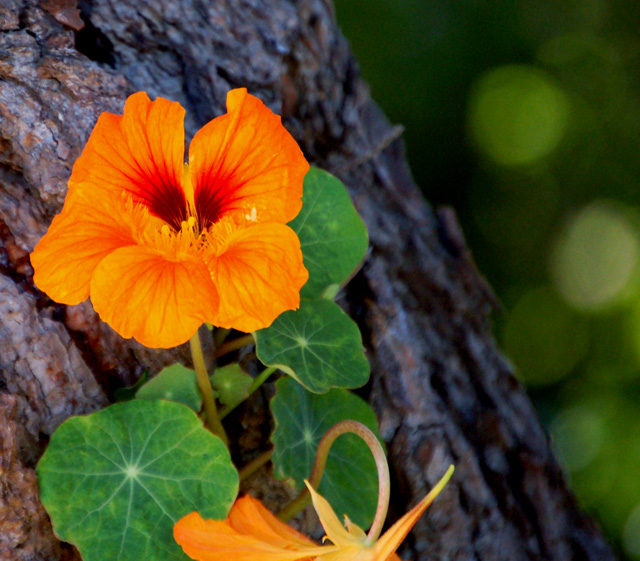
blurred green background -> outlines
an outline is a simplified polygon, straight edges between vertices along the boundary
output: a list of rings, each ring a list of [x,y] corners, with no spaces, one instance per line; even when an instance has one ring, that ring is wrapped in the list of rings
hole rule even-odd
[[[392,122],[404,124],[409,161],[416,180],[432,205],[449,204],[456,209],[476,260],[505,306],[495,318],[497,337],[529,390],[582,505],[597,518],[622,559],[640,560],[640,32],[640,3],[635,0],[335,0],[338,20],[359,61],[365,79]]]

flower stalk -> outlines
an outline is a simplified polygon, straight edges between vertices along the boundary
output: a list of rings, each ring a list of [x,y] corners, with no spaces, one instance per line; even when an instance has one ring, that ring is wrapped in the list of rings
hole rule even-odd
[[[190,347],[195,370],[197,377],[197,382],[202,395],[205,414],[205,425],[210,431],[221,439],[226,446],[228,446],[228,439],[224,428],[218,415],[217,408],[213,391],[205,363],[198,329],[190,339]]]
[[[222,344],[216,347],[215,353],[215,357],[218,358],[236,350],[238,350],[253,343],[254,341],[252,334],[247,334],[227,342],[222,343]]]
[[[390,477],[388,465],[384,450],[378,439],[373,432],[361,423],[349,419],[338,423],[326,432],[318,446],[315,462],[308,482],[314,489],[318,488],[322,478],[331,446],[339,436],[348,433],[352,433],[362,438],[369,447],[374,457],[378,473],[379,487],[378,503],[374,519],[364,544],[368,546],[376,542],[381,533],[387,514],[390,497]],[[279,513],[278,517],[282,520],[289,520],[295,516],[311,502],[309,491],[305,488],[295,500]]]
[[[241,483],[250,477],[271,460],[274,451],[273,448],[263,453],[250,462],[243,468],[239,472],[239,479]]]

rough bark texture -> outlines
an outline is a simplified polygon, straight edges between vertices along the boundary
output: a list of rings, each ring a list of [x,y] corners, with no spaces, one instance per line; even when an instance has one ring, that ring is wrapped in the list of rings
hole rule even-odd
[[[139,89],[179,101],[187,110],[187,136],[224,110],[225,94],[231,87],[246,86],[282,116],[310,161],[343,178],[371,232],[371,251],[364,269],[349,286],[342,303],[360,323],[374,371],[368,395],[380,417],[395,479],[395,515],[424,495],[450,462],[458,466],[453,480],[409,538],[402,556],[418,560],[611,560],[614,556],[592,521],[580,511],[568,489],[531,404],[492,340],[488,318],[495,304],[490,291],[474,267],[452,211],[433,212],[421,196],[406,167],[398,129],[391,127],[372,100],[337,25],[330,0],[97,0],[81,3],[82,20],[72,0],[0,0],[0,393],[0,559],[58,560],[75,554],[55,539],[39,501],[33,468],[49,435],[67,417],[105,406],[114,386],[132,383],[145,368],[155,371],[185,351],[151,351],[119,337],[97,319],[88,303],[69,308],[53,303],[33,286],[28,255],[62,205],[71,168],[101,111],[121,112],[125,96]],[[237,414],[234,420],[250,425],[264,398]]]

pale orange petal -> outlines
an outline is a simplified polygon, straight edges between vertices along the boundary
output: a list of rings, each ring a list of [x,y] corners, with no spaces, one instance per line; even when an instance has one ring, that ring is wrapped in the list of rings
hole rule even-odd
[[[229,515],[229,523],[233,529],[242,534],[250,534],[263,541],[282,547],[289,547],[293,544],[297,544],[301,547],[315,547],[315,543],[305,536],[281,521],[268,510],[259,500],[248,495],[236,501]]]
[[[402,561],[395,553],[386,560],[378,556],[375,549],[361,545],[357,545],[352,545],[341,548],[337,551],[331,551],[325,554],[318,556],[317,561]]]
[[[214,325],[249,332],[269,326],[278,315],[287,310],[299,307],[299,291],[308,278],[308,273],[303,264],[299,240],[295,232],[285,225],[272,223],[259,224],[230,233],[221,247],[217,249],[217,255],[211,255],[206,259],[220,296],[220,310]]]
[[[255,215],[258,221],[287,223],[297,215],[301,207],[302,183],[309,166],[296,142],[281,123],[281,118],[273,113],[257,98],[247,93],[245,88],[230,91],[227,96],[227,114],[214,119],[197,132],[191,143],[189,151],[189,166],[195,190],[195,206],[203,228],[225,215],[231,214],[241,217]]]
[[[445,474],[433,489],[415,506],[400,519],[390,528],[385,533],[372,548],[375,554],[372,558],[378,561],[386,561],[392,556],[423,513],[438,495],[452,476],[454,470],[454,466],[450,466]]]
[[[38,288],[46,293],[55,301],[70,305],[77,304],[87,299],[89,295],[91,277],[99,262],[116,249],[134,244],[136,212],[125,204],[120,197],[115,197],[106,192],[95,198],[69,194],[62,212],[55,217],[47,233],[37,245],[31,255],[31,260],[34,270],[34,283]]]
[[[343,548],[347,548],[351,549],[355,545],[356,549],[364,547],[363,541],[351,534],[343,525],[338,518],[333,509],[327,500],[314,490],[312,486],[305,479],[305,483],[311,495],[314,508],[326,533],[328,539],[334,544]]]
[[[255,537],[249,534],[243,534],[233,529],[227,521],[203,520],[199,513],[195,512],[186,516],[177,522],[174,527],[174,538],[188,556],[198,561],[292,561],[313,559],[325,548],[315,545],[301,549],[296,542],[292,542],[289,548],[281,547]]]
[[[134,337],[145,346],[153,348],[168,348],[184,343],[191,337],[202,323],[209,322],[217,315],[218,295],[204,262],[195,257],[185,256],[183,260],[167,260],[153,249],[142,246],[131,246],[116,250],[101,261],[93,274],[90,290],[94,308],[101,318],[124,338]]]
[[[344,520],[344,524],[350,534],[359,541],[365,542],[366,537],[366,533],[358,525],[354,523],[349,519],[347,515],[345,515]]]
[[[151,102],[145,92],[138,92],[127,99],[122,116],[106,113],[100,116],[83,152],[76,162],[69,183],[69,190],[91,190],[97,187],[110,190],[119,195],[123,192],[130,193],[136,202],[144,203],[151,212],[178,230],[182,221],[187,217],[186,200],[181,186],[184,169],[184,109],[177,103],[161,98]]]
[[[334,551],[328,551],[318,556],[317,561],[378,561],[377,559],[371,556],[371,551],[361,545],[351,544],[351,545],[342,547]]]

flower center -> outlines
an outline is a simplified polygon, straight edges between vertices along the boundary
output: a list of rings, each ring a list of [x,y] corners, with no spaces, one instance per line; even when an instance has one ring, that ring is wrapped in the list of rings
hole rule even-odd
[[[176,231],[180,231],[182,222],[188,218],[187,201],[183,190],[179,185],[163,182],[161,186],[153,190],[153,196],[145,196],[143,193],[143,201],[149,209],[151,213],[161,219]]]

